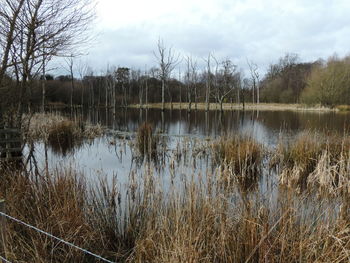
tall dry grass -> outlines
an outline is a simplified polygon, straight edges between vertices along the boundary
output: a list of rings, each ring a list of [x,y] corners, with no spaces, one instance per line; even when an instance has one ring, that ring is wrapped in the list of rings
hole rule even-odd
[[[184,176],[175,175],[180,179],[175,183],[163,181],[164,176],[156,175],[150,167],[145,166],[141,176],[131,173],[128,185],[119,185],[116,179],[102,179],[92,186],[86,182],[82,174],[72,169],[57,168],[45,176],[17,171],[1,171],[0,197],[7,199],[7,212],[12,215],[44,230],[116,262],[348,262],[350,258],[350,227],[347,198],[323,199],[308,192],[296,195],[294,190],[281,187],[265,193],[257,191],[253,192],[237,191],[240,186],[238,181],[232,180],[233,187],[226,187],[227,182],[221,179],[225,169],[216,169],[213,173],[199,174],[191,173]],[[64,245],[8,220],[7,258],[14,262],[96,262],[96,260]],[[250,155],[246,151],[245,154],[237,154],[240,163],[257,164],[243,159]],[[224,158],[225,162],[233,164],[228,158]],[[237,151],[231,146],[229,153]],[[321,155],[320,160],[327,158]]]
[[[348,184],[349,180],[350,162],[350,138],[346,136],[332,135],[327,135],[308,132],[304,132],[295,139],[287,143],[284,141],[280,142],[274,155],[273,160],[274,165],[278,165],[280,169],[279,173],[281,184],[291,187],[297,188],[301,191],[306,190],[316,190],[319,194],[324,193],[336,195],[340,192],[345,193],[350,193],[350,189]]]
[[[13,174],[5,179],[8,187],[1,186],[1,196],[7,199],[8,213],[31,224],[62,238],[117,262],[288,262],[345,262],[349,260],[350,242],[348,217],[338,212],[334,207],[315,200],[306,195],[296,197],[289,192],[280,193],[275,204],[268,202],[269,198],[258,193],[253,195],[232,193],[223,189],[215,175],[198,183],[192,175],[182,180],[181,191],[172,186],[168,192],[164,192],[162,185],[152,173],[146,174],[143,179],[137,179],[125,189],[118,188],[116,182],[111,184],[104,181],[96,188],[88,187],[80,175],[71,170],[56,170],[49,178],[41,177],[35,180],[22,174]],[[15,262],[96,262],[96,260],[62,244],[17,224],[12,222],[8,222],[7,258]]]
[[[150,123],[144,122],[144,123],[140,125],[137,131],[136,136],[136,144],[138,151],[139,155],[143,158],[156,160],[160,152],[160,138],[158,135],[154,134],[152,126]]]
[[[92,139],[97,137],[103,135],[104,131],[100,125],[94,125],[87,123],[77,121],[73,121],[59,114],[48,113],[50,114],[37,113],[32,116],[25,116],[23,123],[25,141],[29,144],[31,144],[37,141],[42,141],[50,146],[55,152],[65,154],[71,151],[76,147],[82,144],[83,141],[87,139]]]
[[[236,135],[226,137],[222,137],[212,144],[213,158],[214,164],[220,166],[225,170],[225,174],[231,176],[239,182],[244,189],[251,189],[257,182],[261,174],[262,163],[265,152],[264,147],[251,137]]]

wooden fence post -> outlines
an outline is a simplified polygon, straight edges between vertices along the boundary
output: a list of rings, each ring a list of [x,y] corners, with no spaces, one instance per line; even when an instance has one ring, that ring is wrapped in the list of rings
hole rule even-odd
[[[1,253],[0,255],[6,256],[6,219],[4,216],[0,215],[0,253]],[[5,213],[5,200],[1,200],[0,198],[0,212]],[[1,260],[0,262],[2,262]]]

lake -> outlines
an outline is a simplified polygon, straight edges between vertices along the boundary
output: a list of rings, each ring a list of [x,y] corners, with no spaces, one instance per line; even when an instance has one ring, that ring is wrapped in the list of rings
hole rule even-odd
[[[120,184],[125,184],[129,182],[131,173],[142,175],[144,167],[137,158],[134,136],[139,126],[146,121],[152,124],[154,131],[159,132],[164,143],[164,153],[159,164],[153,164],[154,171],[168,183],[171,178],[171,163],[176,163],[176,174],[193,174],[213,172],[215,168],[212,164],[209,150],[210,145],[209,141],[224,135],[237,134],[250,135],[270,149],[275,147],[281,137],[288,139],[305,130],[321,132],[342,134],[350,130],[349,114],[330,112],[255,111],[226,111],[222,113],[215,111],[194,111],[188,114],[186,110],[167,110],[163,113],[159,110],[152,109],[146,110],[129,109],[125,110],[119,110],[115,116],[107,110],[77,112],[73,114],[66,112],[62,113],[73,119],[80,119],[95,124],[100,124],[107,128],[106,135],[86,142],[68,151],[64,154],[48,146],[48,162],[50,168],[61,167],[71,167],[80,171],[94,181],[98,176],[104,176],[108,178],[117,177]],[[35,155],[42,170],[45,164],[45,150],[44,143],[35,143]],[[268,184],[276,184],[276,181],[270,178]],[[260,188],[266,191],[267,185],[263,184]],[[267,180],[264,176],[262,181]]]

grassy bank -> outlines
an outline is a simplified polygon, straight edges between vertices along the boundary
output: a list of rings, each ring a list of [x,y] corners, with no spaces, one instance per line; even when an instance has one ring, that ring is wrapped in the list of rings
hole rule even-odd
[[[273,111],[338,111],[337,107],[333,109],[329,108],[320,106],[309,106],[301,104],[263,103],[255,104],[249,103],[245,103],[245,110],[250,110]],[[188,109],[188,103],[165,103],[165,109]],[[232,103],[234,104],[228,103],[223,103],[223,110],[243,110],[242,104]],[[161,103],[152,103],[145,105],[141,107],[146,108],[161,109],[162,105]],[[220,105],[216,103],[210,103],[210,110],[220,110]],[[206,103],[197,103],[197,108],[197,109],[202,110],[206,109]],[[129,107],[136,108],[140,108],[140,104],[134,104]],[[190,110],[195,110],[196,108],[195,104],[193,102]]]

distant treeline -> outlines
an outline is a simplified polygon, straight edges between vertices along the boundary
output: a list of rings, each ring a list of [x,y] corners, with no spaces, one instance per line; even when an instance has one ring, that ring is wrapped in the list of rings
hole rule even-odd
[[[288,55],[280,59],[278,63],[271,65],[265,77],[261,83],[261,101],[268,102],[293,103],[317,104],[329,107],[344,104],[350,104],[350,57],[340,58],[333,56],[326,61],[320,60],[310,63],[299,63],[296,55]]]
[[[254,63],[249,64],[251,73],[247,76],[228,60],[220,62],[215,62],[211,68],[203,70],[198,69],[194,61],[188,61],[188,69],[184,72],[179,72],[177,77],[174,73],[165,81],[165,102],[191,102],[194,110],[196,102],[213,102],[222,103],[226,102],[245,103],[295,103],[318,104],[330,107],[341,104],[350,104],[350,57],[340,58],[333,56],[326,61],[320,60],[314,62],[302,63],[296,54],[287,54],[276,63],[270,65],[265,75],[260,80],[257,67]],[[91,70],[87,70],[78,77],[74,76],[73,72],[69,75],[54,76],[49,74],[32,79],[28,95],[32,105],[41,105],[43,94],[43,85],[45,85],[45,100],[47,104],[66,105],[82,105],[88,107],[125,107],[131,104],[161,103],[162,99],[162,78],[160,69],[154,68],[147,71],[136,70],[125,67],[108,69],[105,74],[95,75]],[[12,92],[16,90],[16,84],[11,85],[15,80],[7,78],[8,86]],[[16,96],[12,95],[12,99],[16,100]],[[3,95],[7,90],[2,90]],[[6,102],[11,103],[11,98]]]

